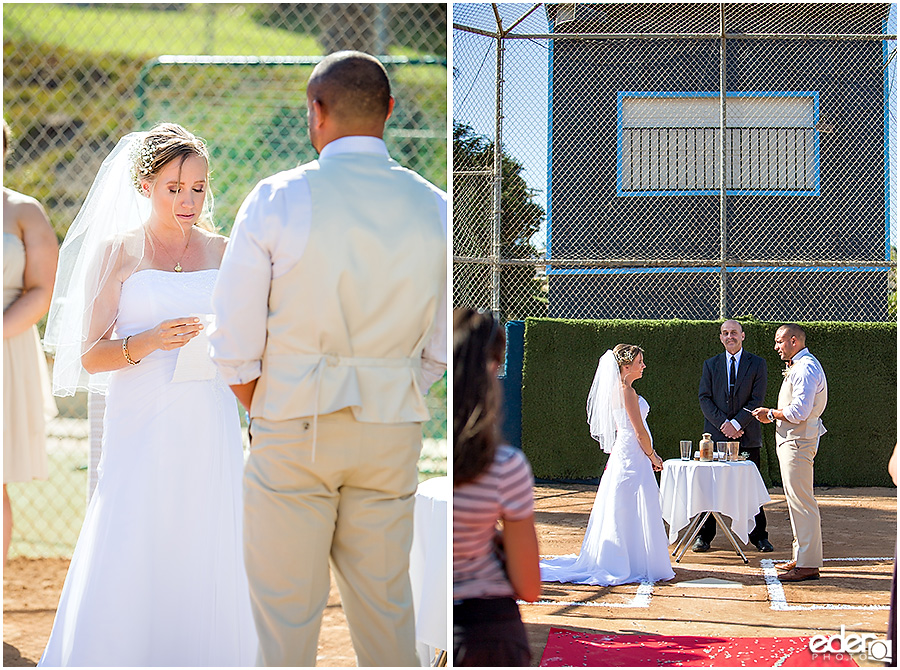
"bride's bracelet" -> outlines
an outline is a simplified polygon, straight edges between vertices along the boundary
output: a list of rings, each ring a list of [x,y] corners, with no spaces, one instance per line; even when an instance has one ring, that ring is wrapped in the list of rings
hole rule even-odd
[[[131,358],[129,353],[128,346],[128,341],[132,335],[129,335],[124,338],[122,346],[124,356],[126,360],[129,364],[133,366],[138,364],[141,360],[135,361]]]

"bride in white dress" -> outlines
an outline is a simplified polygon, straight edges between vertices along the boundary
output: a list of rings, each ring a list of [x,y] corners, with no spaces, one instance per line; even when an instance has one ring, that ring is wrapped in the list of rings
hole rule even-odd
[[[662,519],[658,485],[653,472],[662,470],[663,462],[652,446],[652,440],[646,421],[649,405],[631,386],[634,381],[641,378],[645,367],[642,350],[634,345],[620,344],[601,357],[589,396],[587,407],[591,434],[610,456],[600,482],[579,555],[569,555],[541,561],[541,581],[588,584],[606,586],[638,582],[653,582],[671,579],[674,575],[669,557],[667,536]]]
[[[204,323],[211,312],[211,295],[226,242],[209,227],[208,153],[203,142],[176,124],[161,124],[148,132],[131,134],[122,139],[104,164],[63,245],[45,344],[55,352],[54,393],[67,396],[82,388],[107,394],[99,481],[91,499],[60,598],[50,638],[39,666],[247,666],[255,663],[257,644],[242,553],[242,443],[237,403],[205,352]]]

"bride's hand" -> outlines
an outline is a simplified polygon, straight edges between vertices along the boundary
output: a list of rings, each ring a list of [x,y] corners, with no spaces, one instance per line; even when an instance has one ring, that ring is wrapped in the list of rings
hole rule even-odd
[[[160,322],[152,331],[153,339],[157,349],[167,351],[182,347],[200,332],[204,328],[198,317],[181,317]]]
[[[650,457],[651,462],[653,467],[653,470],[658,472],[663,470],[663,462],[660,456],[654,451],[653,451]]]

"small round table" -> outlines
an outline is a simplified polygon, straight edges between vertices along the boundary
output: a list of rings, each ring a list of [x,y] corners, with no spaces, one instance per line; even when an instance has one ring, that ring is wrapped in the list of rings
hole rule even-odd
[[[660,480],[660,496],[663,518],[669,525],[669,542],[676,545],[673,555],[678,563],[710,514],[726,535],[737,553],[746,564],[748,560],[737,543],[737,539],[746,544],[755,523],[754,518],[760,507],[771,500],[756,465],[750,461],[717,461],[705,462],[689,460],[672,459],[665,461]],[[688,530],[678,542],[678,532],[690,524]],[[726,524],[721,515],[729,516],[732,523]]]

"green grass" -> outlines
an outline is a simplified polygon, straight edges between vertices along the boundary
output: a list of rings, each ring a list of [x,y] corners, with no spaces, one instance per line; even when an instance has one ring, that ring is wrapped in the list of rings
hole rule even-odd
[[[113,53],[139,58],[162,54],[209,55],[321,55],[321,48],[315,38],[297,33],[260,26],[251,17],[252,7],[235,7],[225,12],[203,3],[189,3],[184,11],[167,11],[132,9],[105,9],[96,5],[81,7],[75,5],[26,3],[3,5],[4,40],[25,40],[48,43],[97,55]]]
[[[144,69],[150,59],[162,54],[263,55],[320,55],[322,47],[312,35],[263,26],[252,19],[254,6],[218,5],[213,11],[203,4],[188,4],[183,12],[51,4],[9,4],[4,7],[4,116],[12,125],[14,151],[5,174],[5,185],[35,197],[45,205],[61,240],[76,214],[101,159],[123,134],[163,120],[179,122],[209,141],[213,186],[217,198],[216,221],[227,235],[242,199],[261,177],[314,158],[306,133],[305,84],[310,67],[258,67],[162,65]],[[392,157],[441,187],[447,185],[446,116],[446,67],[439,65],[396,66],[390,70],[398,103],[385,135]],[[46,140],[49,125],[69,131],[72,141]],[[16,151],[18,137],[29,151],[26,161]],[[418,55],[399,47],[391,50],[413,57]]]

